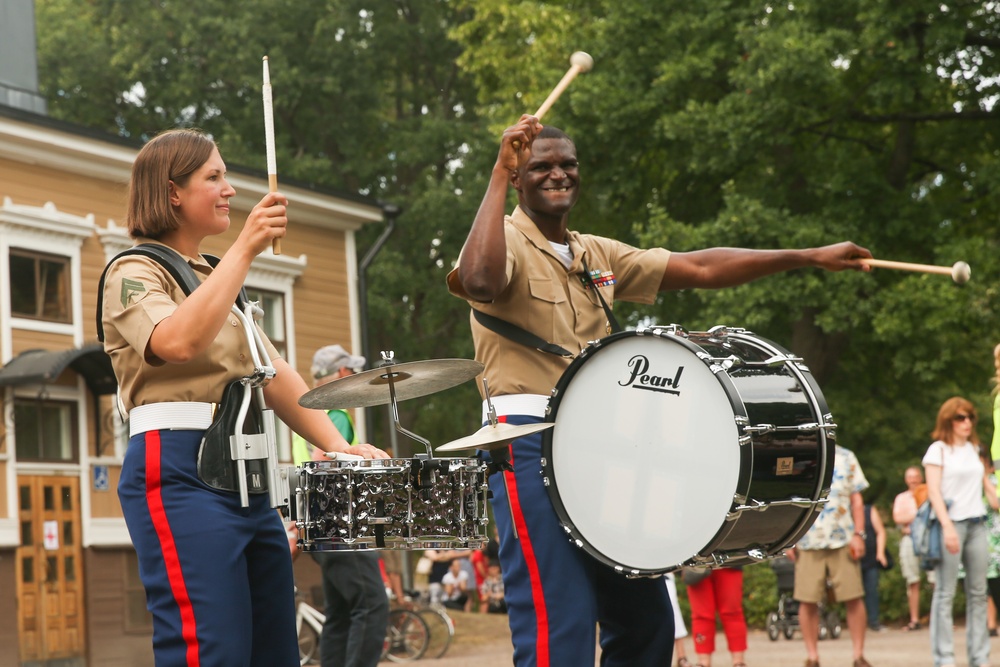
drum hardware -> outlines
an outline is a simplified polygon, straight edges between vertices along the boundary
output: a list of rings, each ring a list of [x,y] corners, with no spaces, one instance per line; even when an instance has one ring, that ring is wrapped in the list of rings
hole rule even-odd
[[[488,489],[485,476],[485,464],[475,459],[440,458],[436,459],[415,459],[309,461],[295,472],[296,499],[293,517],[300,529],[300,545],[304,551],[319,551],[353,549],[479,548],[486,543]]]
[[[369,459],[339,457],[331,461],[311,461],[296,469],[293,479],[296,497],[292,515],[300,530],[300,547],[307,552],[346,549],[400,549],[477,548],[486,543],[488,489],[485,464],[477,459],[435,458],[429,441],[401,426],[397,402],[442,390],[474,377],[484,369],[481,363],[459,359],[396,363],[393,351],[383,351],[379,367],[341,378],[307,392],[298,402],[306,408],[361,407],[389,403],[394,430],[424,445],[426,451],[409,459]]]
[[[819,512],[829,499],[813,500],[802,498],[794,498],[787,500],[777,500],[766,502],[750,499],[751,504],[735,506],[726,517],[726,521],[733,521],[739,518],[742,513],[751,511],[762,512],[770,508],[784,507],[792,507],[804,509],[816,508]]]
[[[268,490],[271,507],[275,508],[289,505],[290,493],[287,469],[281,468],[278,461],[274,412],[266,406],[262,388],[267,385],[276,373],[264,343],[253,320],[264,314],[257,303],[248,301],[243,312],[237,305],[232,305],[232,312],[243,326],[254,366],[253,372],[240,380],[244,393],[233,434],[230,438],[231,455],[237,466],[240,498],[242,507],[249,507],[249,502],[246,475],[246,464],[248,460],[267,459]],[[257,434],[244,434],[243,429],[252,398],[256,400],[261,412],[263,433]]]
[[[454,451],[473,448],[491,452],[491,458],[498,463],[509,460],[507,453],[503,451],[513,440],[545,430],[549,429],[555,426],[554,422],[517,425],[499,421],[489,393],[487,378],[482,379],[487,407],[487,423],[474,434],[458,439],[437,447],[437,451]],[[510,469],[509,465],[497,469]],[[493,454],[501,449],[499,454]]]
[[[825,429],[831,430],[836,428],[837,424],[821,424],[813,422],[796,425],[784,426],[779,426],[771,424],[761,424],[743,427],[744,433],[755,434],[764,434],[778,432],[807,432]]]

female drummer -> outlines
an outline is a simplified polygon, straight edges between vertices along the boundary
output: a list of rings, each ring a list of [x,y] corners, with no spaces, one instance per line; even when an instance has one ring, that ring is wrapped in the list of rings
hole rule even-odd
[[[249,507],[242,507],[239,493],[217,490],[200,481],[197,468],[200,442],[227,385],[254,372],[250,343],[231,310],[254,258],[285,232],[287,199],[279,193],[268,193],[252,210],[240,234],[214,270],[198,252],[202,239],[229,229],[230,200],[236,193],[226,178],[226,167],[213,141],[197,130],[171,130],[158,135],[141,149],[133,165],[127,205],[127,230],[138,242],[164,244],[179,253],[204,283],[188,297],[163,267],[145,256],[128,256],[114,262],[107,273],[103,295],[105,347],[112,360],[124,409],[129,411],[131,435],[119,482],[119,495],[130,534],[138,555],[140,572],[154,624],[153,643],[156,665],[298,666],[291,559],[280,517],[271,507],[268,494],[250,494]],[[261,334],[276,374],[262,391],[268,404],[294,431],[326,450],[348,452],[368,458],[388,456],[370,445],[349,446],[323,412],[304,409],[296,403],[308,386]]]

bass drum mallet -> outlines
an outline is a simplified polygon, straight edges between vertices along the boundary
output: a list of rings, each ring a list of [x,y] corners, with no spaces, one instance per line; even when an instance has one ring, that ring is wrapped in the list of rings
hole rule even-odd
[[[534,115],[540,120],[543,116],[551,107],[578,74],[590,71],[593,67],[594,61],[590,55],[581,51],[577,51],[572,54],[570,58],[571,66],[535,113]]]
[[[570,58],[570,67],[561,79],[535,113],[534,116],[540,120],[556,101],[578,74],[590,71],[593,67],[594,61],[590,55],[581,51],[577,51],[572,54]],[[520,142],[514,142],[514,147],[520,149]]]
[[[950,267],[875,259],[862,259],[861,262],[875,268],[884,268],[945,275],[950,275],[953,281],[960,285],[965,283],[971,278],[971,269],[968,263],[960,260]]]

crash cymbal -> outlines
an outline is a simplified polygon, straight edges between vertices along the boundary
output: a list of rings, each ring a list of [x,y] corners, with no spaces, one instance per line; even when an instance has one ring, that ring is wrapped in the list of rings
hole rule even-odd
[[[522,437],[553,427],[555,423],[536,423],[520,425],[509,424],[501,422],[495,425],[486,425],[472,435],[447,443],[436,448],[438,452],[454,451],[473,448],[484,450],[498,449],[505,446],[515,439]]]
[[[360,408],[388,404],[391,400],[389,386],[390,376],[393,384],[396,400],[401,401],[445,390],[471,379],[483,371],[483,364],[474,360],[460,359],[441,359],[402,363],[372,369],[334,380],[309,391],[298,400],[302,407],[318,409],[337,409]]]

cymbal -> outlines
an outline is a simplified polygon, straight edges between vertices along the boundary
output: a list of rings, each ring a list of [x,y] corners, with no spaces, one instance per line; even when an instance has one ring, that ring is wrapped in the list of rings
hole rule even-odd
[[[298,401],[302,407],[318,409],[342,409],[367,407],[391,403],[388,380],[392,379],[396,400],[400,401],[422,396],[447,389],[472,379],[483,371],[484,365],[478,361],[463,359],[441,359],[410,362],[375,368],[331,381],[307,392]]]
[[[487,450],[497,449],[505,446],[514,440],[555,426],[555,422],[518,425],[502,422],[495,425],[486,425],[472,435],[447,443],[436,448],[436,451],[454,451],[472,448]]]

